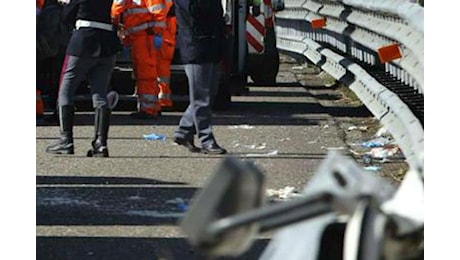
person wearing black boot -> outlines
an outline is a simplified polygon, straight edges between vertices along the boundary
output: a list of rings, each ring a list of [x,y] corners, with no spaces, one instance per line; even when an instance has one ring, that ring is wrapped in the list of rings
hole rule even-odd
[[[63,15],[64,22],[75,25],[75,29],[72,33],[66,52],[66,57],[63,66],[64,74],[60,85],[58,97],[58,113],[60,128],[60,138],[58,142],[47,147],[45,152],[55,154],[74,154],[73,132],[74,116],[74,96],[79,86],[83,81],[87,80],[90,86],[93,104],[95,111],[95,135],[91,144],[92,148],[86,154],[90,157],[109,157],[107,142],[111,112],[107,99],[108,86],[115,63],[116,55],[121,49],[121,44],[114,27],[111,22],[111,12],[112,0],[58,0],[61,4],[65,4]]]

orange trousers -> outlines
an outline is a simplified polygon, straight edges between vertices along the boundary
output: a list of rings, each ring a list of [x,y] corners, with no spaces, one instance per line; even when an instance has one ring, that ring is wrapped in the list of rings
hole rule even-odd
[[[172,92],[170,88],[171,68],[171,63],[173,59],[175,49],[176,39],[175,41],[176,33],[176,17],[167,17],[167,26],[163,33],[163,42],[160,49],[158,57],[158,64],[157,68],[158,74],[159,96],[158,97],[160,105],[164,107],[169,107],[174,106],[171,97]]]
[[[133,62],[133,66],[137,89],[139,111],[143,111],[150,114],[155,114],[162,109],[158,101],[159,88],[157,82],[158,73],[157,70],[157,60],[158,50],[155,49],[153,43],[153,35],[143,34],[138,35],[130,35],[128,41],[128,42],[131,47],[131,54]]]

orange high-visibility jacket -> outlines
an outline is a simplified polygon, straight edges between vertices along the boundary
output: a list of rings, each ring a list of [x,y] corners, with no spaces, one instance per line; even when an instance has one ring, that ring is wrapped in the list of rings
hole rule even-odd
[[[111,15],[114,22],[117,25],[120,21],[121,17],[123,17],[123,25],[128,34],[137,34],[147,32],[147,28],[151,28],[156,33],[162,33],[164,26],[165,28],[166,11],[165,0],[114,0],[113,2]]]
[[[176,18],[175,16],[171,16],[166,18],[166,28],[163,34],[163,38],[165,42],[171,44],[169,45],[175,46],[176,40],[176,31],[177,25]],[[171,0],[165,0],[166,6],[166,13],[168,13],[170,9],[173,5],[173,1]]]

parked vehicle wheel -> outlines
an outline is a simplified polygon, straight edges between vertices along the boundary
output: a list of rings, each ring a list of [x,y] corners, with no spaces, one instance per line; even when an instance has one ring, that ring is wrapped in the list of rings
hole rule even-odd
[[[249,64],[248,73],[250,77],[255,84],[262,85],[274,85],[276,82],[276,77],[278,73],[279,69],[279,54],[277,50],[271,53],[264,55],[249,55]]]

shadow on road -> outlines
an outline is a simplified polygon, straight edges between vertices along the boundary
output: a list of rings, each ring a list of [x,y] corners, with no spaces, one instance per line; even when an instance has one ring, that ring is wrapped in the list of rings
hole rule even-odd
[[[36,225],[47,226],[81,226],[138,225],[142,226],[177,225],[184,213],[193,195],[199,189],[180,186],[187,184],[182,182],[166,182],[159,180],[143,178],[45,176],[37,176],[36,203]],[[44,259],[48,260],[59,259],[74,260],[97,259],[123,260],[158,259],[178,260],[185,259],[211,259],[190,246],[185,238],[155,238],[133,237],[125,237],[84,237],[62,236],[37,236],[36,259]],[[257,239],[246,253],[239,257],[213,258],[214,259],[257,259],[269,241],[268,239]]]
[[[155,260],[159,259],[168,260],[193,260],[216,259],[214,260],[234,259],[249,260],[258,259],[268,242],[268,239],[259,239],[255,240],[251,248],[245,253],[238,257],[229,257],[211,258],[207,257],[201,252],[192,249],[184,238],[132,238],[110,237],[37,237],[36,256],[38,260],[58,260],[56,259],[77,260],[95,259],[102,260]]]
[[[123,178],[75,177],[52,177],[38,176],[36,192],[36,225],[153,225],[176,224],[186,210],[191,199],[197,188],[177,186],[183,184],[178,182],[170,183],[161,181],[138,178]],[[161,184],[168,187],[157,186]]]
[[[308,88],[296,83],[278,83],[277,86],[267,87],[252,86],[250,92],[243,96],[235,98],[230,108],[223,111],[215,111],[213,122],[214,125],[236,125],[240,124],[263,125],[311,125],[318,124],[317,120],[303,118],[299,118],[298,114],[303,115],[328,114],[334,117],[367,117],[372,115],[364,105],[358,107],[340,106],[327,106],[314,102],[293,100],[289,100],[290,97],[296,98],[303,97],[311,97],[322,100],[337,100],[341,98],[341,95],[334,93],[313,94],[307,91],[293,90],[287,90],[284,88]],[[148,120],[137,120],[130,117],[128,113],[121,111],[114,111],[111,118],[111,125],[178,125],[182,113],[185,108],[187,103],[182,102],[177,104],[177,108],[164,112],[162,116],[156,119]],[[83,111],[77,112],[75,119],[75,125],[94,125],[94,116],[92,111]],[[42,126],[57,126],[57,121],[43,124]],[[333,91],[335,88],[317,87],[313,89],[323,89]],[[281,101],[266,100],[275,97],[280,97]],[[243,100],[247,97],[248,100]]]
[[[36,176],[36,184],[39,185],[49,184],[47,185],[56,184],[104,184],[108,185],[121,184],[146,184],[159,185],[163,184],[172,185],[185,185],[188,183],[180,182],[167,182],[159,180],[153,179],[142,178],[128,177],[81,177],[57,176]]]
[[[311,115],[318,114],[328,114],[335,117],[367,117],[371,115],[365,106],[353,107],[325,107],[317,103],[291,102],[233,102],[231,110],[216,112],[213,117],[213,125],[239,125],[243,124],[258,125],[319,125],[319,120],[298,117],[298,115],[307,114]],[[122,114],[114,112],[111,118],[111,125],[167,125],[176,126],[179,122],[181,114],[170,114],[166,111],[160,118],[149,120],[139,120],[133,119],[127,114]],[[94,115],[91,113],[78,113],[75,117],[75,125],[85,126],[90,126],[94,124]],[[50,127],[58,124],[49,124]]]

